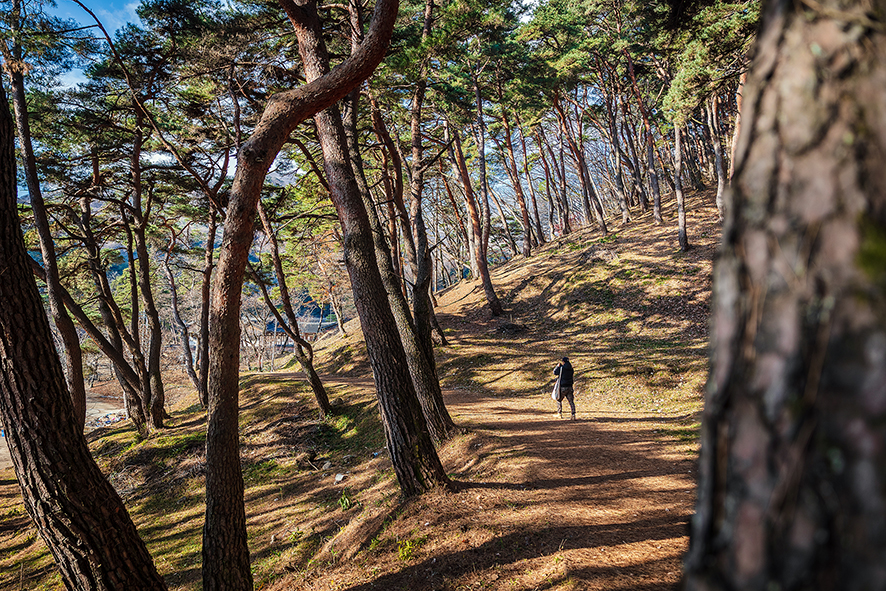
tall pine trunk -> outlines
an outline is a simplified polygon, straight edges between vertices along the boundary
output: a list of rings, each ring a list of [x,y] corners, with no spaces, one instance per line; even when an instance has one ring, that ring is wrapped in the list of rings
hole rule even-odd
[[[375,254],[373,231],[351,161],[346,134],[338,108],[332,106],[314,116],[323,155],[330,196],[341,223],[345,265],[348,271],[376,385],[377,395],[388,448],[401,490],[406,497],[449,482],[426,427],[422,411],[408,368],[407,358],[399,335]],[[315,2],[309,2],[296,11],[285,5],[299,41],[299,49],[307,81],[313,81],[329,73],[328,57],[322,34],[322,29]]]
[[[404,223],[403,233],[408,242],[416,236],[416,246],[412,248],[413,253],[423,253],[418,259],[412,261],[416,281],[413,287],[413,309],[411,314],[402,285],[402,278],[396,274],[391,251],[387,244],[365,176],[362,158],[358,151],[356,118],[352,117],[346,130],[349,144],[348,149],[355,177],[372,230],[375,255],[407,360],[410,375],[428,428],[433,439],[439,443],[449,439],[455,426],[445,406],[436,369],[431,331],[434,316],[429,292],[430,274],[429,264],[423,261],[430,256],[420,203],[415,206],[416,172],[413,171],[410,200],[413,220],[421,219],[421,224],[409,224],[401,196],[397,197],[395,187],[392,201],[399,199]],[[371,98],[371,111],[377,135],[389,149],[395,149],[385,127],[377,103]],[[349,112],[356,113],[356,103]]]
[[[199,378],[195,370],[190,342],[190,328],[181,316],[178,301],[177,284],[170,263],[171,256],[176,244],[176,236],[172,233],[163,264],[170,292],[170,303],[173,320],[179,337],[184,368],[192,384],[199,393],[200,387]]]
[[[724,163],[718,107],[719,103],[718,95],[714,94],[710,100],[710,104],[706,107],[708,125],[714,152],[714,165],[716,174],[717,182],[716,202],[719,220],[722,222],[724,215],[723,195],[726,183],[726,172]]]
[[[300,366],[307,377],[322,417],[328,415],[332,410],[326,390],[314,367],[313,360],[313,351],[311,345],[303,339],[299,330],[297,319],[291,300],[285,273],[280,255],[277,237],[272,227],[266,211],[260,200],[257,207],[263,229],[270,245],[271,255],[283,310],[285,315],[285,321],[281,323],[294,342],[294,354]],[[278,314],[272,303],[268,301],[273,313]],[[278,317],[278,321],[284,320]]]
[[[359,52],[345,60],[329,75],[289,91],[276,93],[269,100],[254,131],[238,152],[237,168],[232,184],[212,295],[209,341],[209,414],[206,449],[206,516],[203,533],[203,591],[251,591],[253,585],[247,542],[242,473],[240,469],[238,423],[240,330],[239,321],[243,278],[253,235],[256,206],[269,168],[296,126],[317,112],[339,101],[375,69],[387,50],[398,8],[398,0],[378,0],[370,29]],[[281,4],[300,9],[289,0],[281,0]]]
[[[493,316],[498,316],[503,313],[503,309],[492,284],[487,257],[487,244],[484,237],[482,214],[481,209],[472,187],[470,174],[465,160],[459,135],[456,133],[453,137],[452,147],[454,160],[464,190],[466,203],[471,223],[471,245],[479,276],[489,308]]]
[[[532,226],[530,221],[529,212],[517,169],[516,159],[514,153],[511,124],[507,112],[502,110],[502,122],[504,126],[505,145],[507,149],[506,165],[514,187],[515,194],[520,211],[522,222],[524,229],[524,235],[522,247],[522,253],[525,257],[529,257],[531,253],[532,243]],[[498,96],[502,97],[501,89]]]
[[[206,243],[204,249],[204,262],[202,271],[201,292],[201,305],[198,360],[199,378],[200,383],[199,396],[201,406],[207,409],[209,398],[208,390],[209,376],[209,324],[211,301],[212,275],[215,267],[214,260],[215,244],[217,229],[217,214],[214,204],[210,203],[208,214]]]
[[[529,167],[529,155],[527,149],[526,137],[524,132],[522,123],[519,115],[515,113],[515,119],[520,135],[523,159],[523,169],[529,189],[536,231],[537,240],[539,245],[545,244],[546,240],[543,228],[541,223],[535,188]]]
[[[686,226],[685,202],[682,184],[682,164],[683,160],[682,155],[682,131],[683,125],[675,122],[674,127],[675,172],[674,176],[675,184],[675,191],[678,219],[678,241],[680,250],[684,252],[688,250],[690,246]]]
[[[86,410],[86,391],[82,363],[82,352],[79,338],[75,325],[66,311],[61,299],[61,285],[56,253],[47,211],[39,181],[31,135],[23,73],[20,69],[25,63],[19,62],[6,64],[11,70],[15,116],[26,182],[39,240],[43,263],[46,273],[47,296],[51,315],[62,340],[67,368],[66,381],[73,402],[76,418],[82,429],[85,424]],[[16,43],[13,49],[21,60],[21,47]],[[0,108],[6,109],[5,102]]]
[[[140,293],[149,330],[145,380],[143,384],[143,403],[152,428],[161,430],[164,426],[165,408],[165,396],[162,377],[160,370],[162,339],[162,326],[153,296],[153,289],[150,281],[152,274],[147,246],[147,228],[149,220],[145,214],[142,200],[143,194],[141,157],[144,141],[142,129],[143,121],[139,105],[133,105],[137,113],[134,130],[133,150],[131,155],[132,195],[132,202],[128,212],[132,217],[131,234],[137,258],[133,259],[133,251],[130,247],[130,278],[133,283],[133,302],[137,301],[136,292]],[[138,312],[134,305],[133,310],[133,337],[139,344]],[[146,209],[150,211],[150,204]]]

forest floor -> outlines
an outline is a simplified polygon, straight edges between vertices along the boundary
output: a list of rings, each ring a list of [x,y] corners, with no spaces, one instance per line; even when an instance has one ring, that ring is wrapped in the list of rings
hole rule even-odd
[[[438,349],[438,367],[448,408],[461,431],[438,450],[455,490],[437,490],[403,502],[387,456],[358,323],[349,323],[350,336],[323,339],[317,348],[318,364],[336,408],[335,416],[318,421],[308,388],[293,370],[244,374],[241,381],[241,438],[250,543],[256,589],[349,590],[657,590],[677,587],[693,504],[698,427],[707,367],[707,327],[712,259],[720,231],[709,191],[689,196],[688,228],[693,248],[686,254],[677,251],[675,224],[652,225],[649,213],[603,237],[594,229],[576,233],[494,268],[493,281],[507,313],[494,319],[484,305],[482,287],[465,281],[438,295],[438,315],[450,344]],[[143,439],[124,424],[96,429],[88,434],[96,458],[121,495],[171,589],[199,589],[205,426],[193,393],[182,383],[169,386],[171,421],[168,431]],[[0,589],[61,589],[56,569],[24,511],[12,471],[0,469]],[[568,354],[576,370],[577,421],[558,418],[550,394],[555,363]]]

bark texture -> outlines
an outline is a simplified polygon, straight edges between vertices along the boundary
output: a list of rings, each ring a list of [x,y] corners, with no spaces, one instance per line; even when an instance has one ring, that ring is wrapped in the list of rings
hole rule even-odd
[[[66,588],[81,590],[161,590],[166,588],[117,493],[104,477],[93,460],[74,414],[74,408],[66,386],[60,361],[54,349],[49,325],[28,262],[17,213],[12,123],[4,91],[0,85],[0,178],[0,262],[0,415],[6,430],[6,438],[27,510],[54,557]]]
[[[297,317],[290,296],[279,248],[277,237],[271,225],[270,220],[261,202],[258,202],[258,212],[263,228],[271,249],[271,254],[283,309],[286,316],[285,321],[280,315],[270,298],[260,278],[256,276],[256,283],[260,286],[268,306],[279,323],[294,342],[294,353],[311,386],[321,414],[321,418],[331,413],[332,409],[326,390],[313,364],[313,350],[310,344],[302,337],[298,325]]]
[[[678,242],[681,251],[686,252],[690,247],[686,225],[685,206],[685,202],[682,181],[682,152],[683,126],[679,124],[674,125],[675,162],[674,166],[675,170],[674,180],[678,222]]]
[[[42,194],[32,142],[23,73],[20,68],[23,62],[18,61],[6,65],[13,66],[11,74],[16,125],[27,186],[39,240],[46,275],[47,297],[51,314],[62,340],[67,367],[66,382],[73,401],[76,417],[82,428],[85,424],[86,410],[86,391],[82,363],[82,352],[78,335],[75,327],[62,302],[60,279],[56,252],[51,231],[47,209]],[[17,43],[13,50],[21,60],[21,48]]]
[[[704,414],[697,511],[692,523],[690,550],[686,560],[686,590],[886,589],[886,268],[886,37],[883,26],[886,3],[862,2],[797,3],[781,0],[767,4],[754,62],[744,92],[742,130],[736,155],[736,175],[727,194],[723,249],[716,270],[712,365]]]

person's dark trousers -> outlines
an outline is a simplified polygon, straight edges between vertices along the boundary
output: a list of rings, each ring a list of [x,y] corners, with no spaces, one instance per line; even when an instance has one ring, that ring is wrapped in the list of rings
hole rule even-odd
[[[558,413],[562,418],[562,402],[564,398],[567,400],[571,408],[571,418],[575,420],[576,411],[574,401],[574,394],[572,386],[560,386],[560,400],[558,400]]]

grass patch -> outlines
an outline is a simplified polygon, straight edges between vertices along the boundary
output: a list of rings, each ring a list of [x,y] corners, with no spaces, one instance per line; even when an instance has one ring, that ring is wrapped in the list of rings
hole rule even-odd
[[[270,459],[256,463],[244,465],[242,469],[244,484],[251,486],[268,484],[270,480],[275,479],[286,474],[287,470],[282,467],[274,459]]]
[[[201,452],[205,449],[206,435],[206,431],[202,429],[195,432],[164,435],[152,440],[152,444],[155,458],[159,460],[170,459],[178,457],[183,455],[197,452]]]

